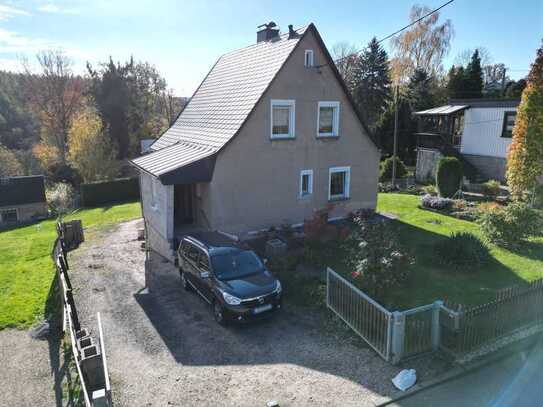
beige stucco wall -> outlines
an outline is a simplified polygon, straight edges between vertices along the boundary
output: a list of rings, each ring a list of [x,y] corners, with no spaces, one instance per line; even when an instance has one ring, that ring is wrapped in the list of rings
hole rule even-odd
[[[329,66],[307,69],[304,65],[304,51],[309,48],[314,50],[315,65],[325,64],[325,60],[312,34],[308,33],[293,53],[240,132],[218,155],[212,181],[201,188],[202,208],[210,222],[212,228],[238,234],[285,223],[295,224],[313,216],[314,211],[325,207],[328,203],[329,167],[351,166],[350,199],[336,203],[332,216],[344,216],[350,211],[362,208],[376,208],[379,151],[365,134],[341,87]],[[295,99],[295,140],[270,140],[270,123],[271,99]],[[316,139],[318,101],[340,101],[339,139]],[[299,199],[300,170],[313,169],[313,196],[309,199]]]

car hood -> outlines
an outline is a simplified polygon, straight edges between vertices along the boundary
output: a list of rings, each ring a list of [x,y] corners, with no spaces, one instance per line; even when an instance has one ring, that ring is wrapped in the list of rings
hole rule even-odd
[[[277,279],[268,271],[263,272],[251,275],[238,279],[227,280],[222,282],[223,287],[230,293],[241,299],[251,298],[270,293],[276,288],[276,283]]]

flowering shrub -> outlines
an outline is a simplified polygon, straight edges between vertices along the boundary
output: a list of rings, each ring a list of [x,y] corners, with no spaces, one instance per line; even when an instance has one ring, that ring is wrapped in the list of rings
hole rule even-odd
[[[543,233],[543,222],[542,217],[537,211],[530,208],[525,204],[521,203],[513,203],[505,207],[499,206],[489,206],[486,210],[481,213],[478,222],[485,237],[489,242],[504,246],[516,246],[521,243],[523,239],[533,236],[539,235]]]
[[[70,184],[64,183],[58,183],[49,188],[46,192],[46,197],[49,208],[51,214],[56,216],[60,216],[68,212],[74,206],[75,192],[73,188]]]
[[[384,221],[366,221],[357,219],[358,228],[350,236],[350,265],[354,270],[351,276],[357,285],[370,295],[381,300],[388,289],[398,286],[408,278],[409,274],[408,266],[413,260],[400,248],[396,234],[389,224]]]
[[[501,185],[499,181],[495,180],[490,180],[482,184],[482,193],[486,196],[490,198],[494,199],[499,195],[500,191],[500,187]]]
[[[440,210],[446,210],[450,209],[453,203],[453,199],[439,197],[430,195],[431,194],[425,194],[421,199],[421,203],[422,207],[431,209]]]

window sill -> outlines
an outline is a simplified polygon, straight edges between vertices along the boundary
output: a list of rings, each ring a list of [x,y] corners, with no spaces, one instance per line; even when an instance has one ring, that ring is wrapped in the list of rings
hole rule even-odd
[[[350,199],[350,197],[340,196],[336,197],[331,197],[327,200],[330,202],[335,202],[346,201]]]
[[[318,134],[316,137],[318,138],[316,139],[338,139],[339,137],[339,135],[322,135]]]
[[[270,137],[270,140],[274,141],[275,140],[294,140],[295,138],[295,136],[283,136],[275,135]]]
[[[306,201],[311,199],[312,198],[312,194],[307,194],[303,195],[299,195],[298,198],[300,200]]]

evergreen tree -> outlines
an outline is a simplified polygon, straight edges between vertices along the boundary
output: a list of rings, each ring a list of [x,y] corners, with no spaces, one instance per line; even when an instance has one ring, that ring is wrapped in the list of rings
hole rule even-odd
[[[380,116],[385,109],[387,103],[391,98],[391,84],[389,70],[389,62],[387,53],[379,44],[375,36],[370,42],[367,47],[358,58],[353,74],[351,87],[355,101],[367,124],[373,129]]]
[[[416,111],[425,110],[435,106],[435,98],[433,92],[433,78],[425,71],[421,69],[416,69],[411,77],[407,86],[407,97],[411,107],[412,111]]]
[[[481,65],[481,61],[478,49],[476,49],[473,54],[471,60],[466,69],[465,75],[465,79],[464,90],[466,98],[482,98],[482,92],[484,85],[483,75],[483,71]]]
[[[515,199],[522,199],[525,191],[530,190],[537,184],[537,179],[543,174],[543,45],[538,49],[536,60],[532,65],[517,113],[515,124],[513,130],[513,138],[508,152],[507,163],[507,178],[508,184]]]
[[[456,67],[453,65],[450,70],[448,76],[448,81],[446,86],[447,90],[447,96],[450,98],[461,98],[465,97],[466,91],[465,87],[466,85],[466,74],[464,69],[462,66]]]

